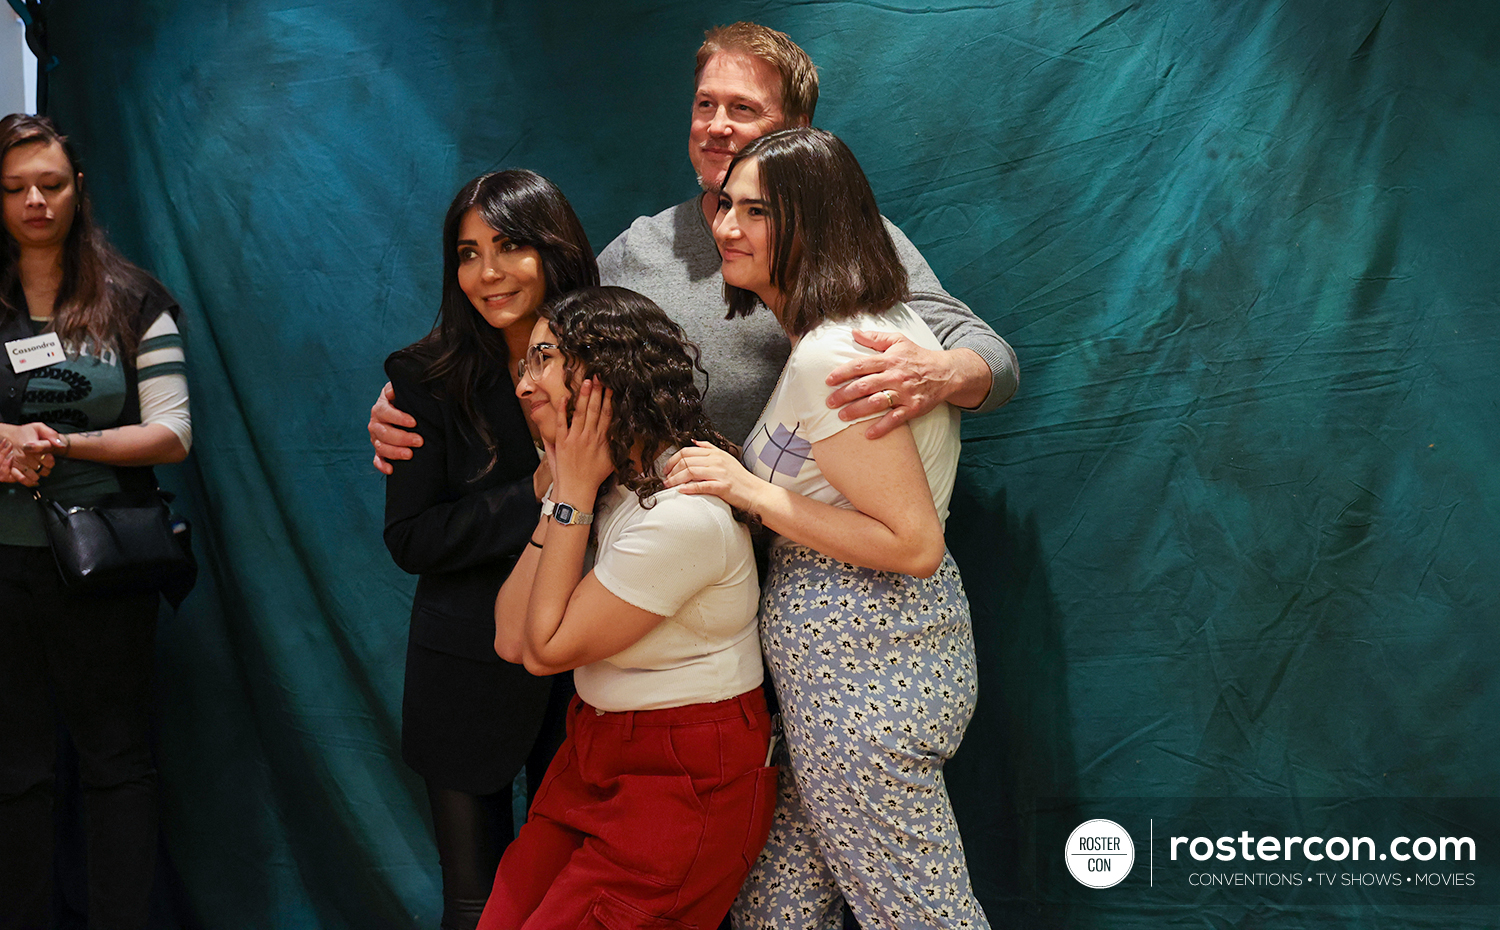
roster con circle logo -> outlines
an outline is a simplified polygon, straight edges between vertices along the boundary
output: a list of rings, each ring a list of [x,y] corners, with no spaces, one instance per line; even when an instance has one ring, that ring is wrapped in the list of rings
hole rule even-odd
[[[1128,832],[1118,824],[1106,819],[1094,819],[1081,824],[1069,836],[1065,849],[1065,860],[1069,871],[1075,879],[1085,886],[1098,889],[1111,887],[1123,880],[1131,870],[1135,858],[1134,844]]]

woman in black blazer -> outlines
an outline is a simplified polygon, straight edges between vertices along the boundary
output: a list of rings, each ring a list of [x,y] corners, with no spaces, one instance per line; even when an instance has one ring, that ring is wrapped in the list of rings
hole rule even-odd
[[[587,236],[563,195],[550,181],[526,170],[509,170],[482,175],[464,186],[448,210],[443,230],[444,274],[439,320],[429,336],[391,355],[385,365],[400,409],[412,414],[423,441],[410,460],[397,462],[388,481],[384,540],[398,566],[420,576],[412,609],[403,701],[403,758],[427,783],[442,871],[444,930],[471,930],[484,907],[501,853],[512,837],[511,783],[535,746],[540,756],[555,746],[556,737],[541,733],[554,682],[499,659],[493,648],[495,597],[537,522],[540,497],[552,479],[514,393],[518,360],[524,355],[540,304],[557,295],[599,281]]]

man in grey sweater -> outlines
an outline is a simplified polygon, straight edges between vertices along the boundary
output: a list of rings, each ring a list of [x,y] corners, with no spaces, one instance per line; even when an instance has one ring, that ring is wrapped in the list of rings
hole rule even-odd
[[[699,51],[688,153],[704,192],[653,216],[639,218],[598,256],[602,283],[627,287],[655,300],[701,349],[710,380],[704,403],[715,425],[729,438],[742,440],[756,420],[786,360],[791,346],[769,311],[727,321],[719,256],[709,227],[717,206],[717,189],[734,154],[753,139],[782,128],[810,125],[818,94],[817,71],[804,51],[783,34],[749,22],[711,29]],[[888,411],[867,429],[872,439],[944,402],[982,413],[1009,401],[1018,384],[1015,352],[964,304],[945,292],[925,260],[899,229],[885,221],[910,278],[911,308],[925,320],[945,349],[929,351],[891,333],[863,333],[855,338],[879,353],[849,364],[831,374],[829,403],[847,420],[884,409]],[[378,468],[389,475],[388,459],[406,459],[421,441],[409,416],[391,406],[388,384],[372,410],[369,428]]]

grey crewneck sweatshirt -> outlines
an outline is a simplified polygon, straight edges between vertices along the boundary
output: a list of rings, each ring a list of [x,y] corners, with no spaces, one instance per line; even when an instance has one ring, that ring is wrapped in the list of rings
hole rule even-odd
[[[720,257],[702,212],[700,197],[696,196],[653,216],[638,218],[600,253],[598,261],[602,283],[630,288],[655,301],[702,351],[703,365],[710,377],[704,404],[716,427],[729,439],[742,443],[757,420],[787,359],[790,343],[770,311],[727,321]],[[993,383],[988,395],[975,412],[988,412],[1009,400],[1016,390],[1018,369],[1013,349],[963,303],[947,293],[919,252],[896,226],[885,221],[909,277],[911,296],[909,303],[947,349],[967,348],[976,352],[990,368]]]

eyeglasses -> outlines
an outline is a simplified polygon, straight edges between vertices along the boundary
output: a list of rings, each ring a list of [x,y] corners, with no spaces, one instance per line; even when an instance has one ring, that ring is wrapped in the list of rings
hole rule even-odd
[[[553,357],[546,354],[547,349],[555,351],[559,348],[555,344],[547,343],[538,343],[529,346],[525,354],[518,363],[518,379],[523,379],[529,376],[534,380],[539,379],[543,373],[546,365]]]

